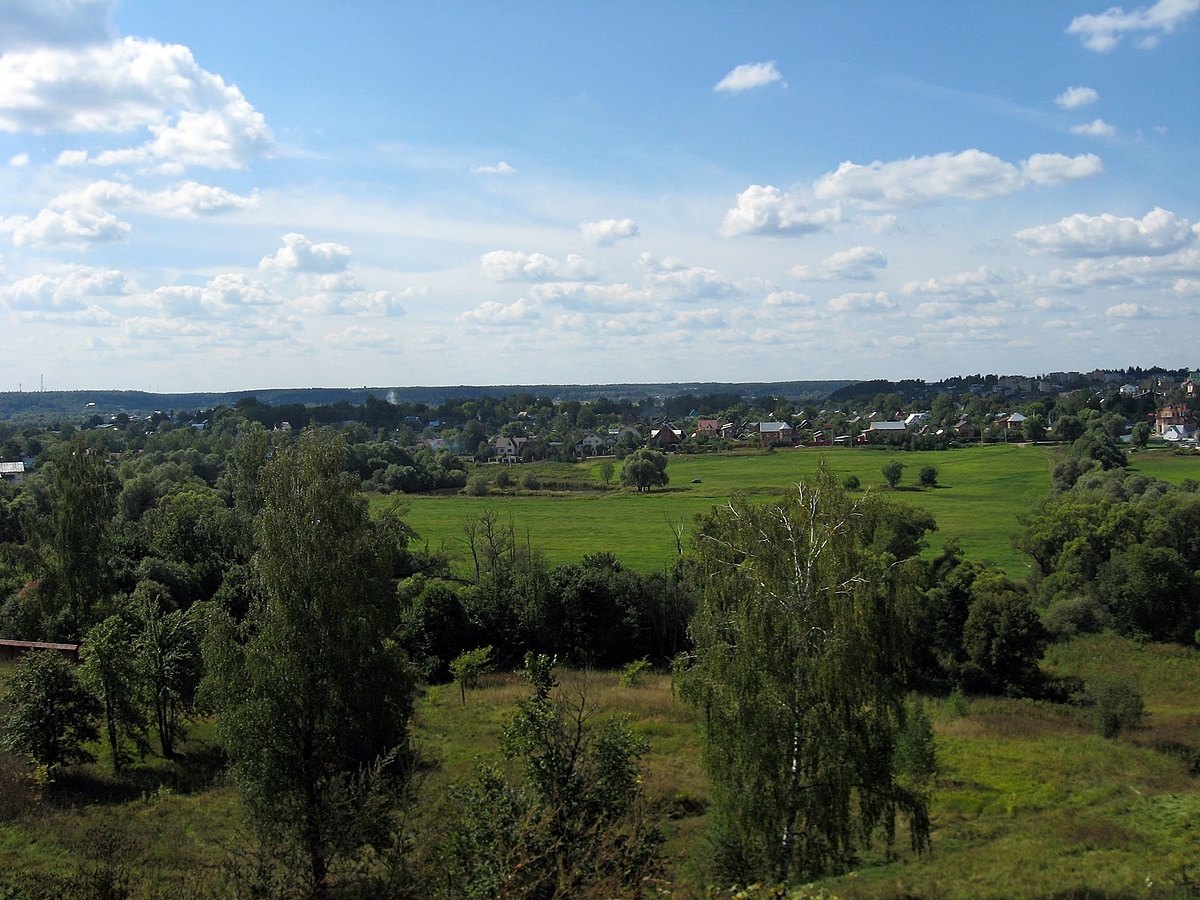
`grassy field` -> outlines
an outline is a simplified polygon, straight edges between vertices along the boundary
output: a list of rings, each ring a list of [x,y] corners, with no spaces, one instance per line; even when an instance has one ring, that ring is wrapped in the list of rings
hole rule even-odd
[[[939,898],[1187,896],[1200,872],[1200,783],[1197,779],[1200,739],[1200,651],[1169,645],[1141,645],[1103,634],[1051,647],[1044,664],[1050,672],[1086,679],[1100,672],[1116,672],[1138,679],[1150,714],[1143,727],[1112,741],[1094,734],[1082,709],[1025,701],[990,699],[929,701],[939,762],[932,808],[933,852],[915,857],[900,834],[893,859],[877,847],[865,853],[853,874],[817,883],[836,897],[872,900],[906,897]],[[128,876],[131,897],[220,896],[230,889],[229,872],[245,859],[236,792],[214,773],[210,725],[201,724],[188,744],[189,758],[170,764],[152,760],[118,780],[103,765],[75,767],[45,792],[33,787],[15,759],[0,753],[0,873],[50,878],[116,866]],[[621,687],[616,673],[562,671],[561,689],[594,705],[594,721],[624,713],[651,748],[643,761],[644,789],[663,822],[669,883],[661,896],[709,898],[704,813],[709,788],[701,766],[701,735],[697,711],[674,700],[667,676],[650,674],[639,687]],[[525,684],[512,674],[494,674],[462,704],[455,685],[430,687],[419,698],[413,735],[427,763],[414,824],[427,840],[441,833],[450,816],[450,790],[482,762],[503,763],[496,740]]]
[[[825,460],[839,479],[855,474],[865,490],[887,490],[880,468],[894,458],[907,466],[896,497],[931,511],[940,529],[929,542],[933,551],[954,537],[969,557],[994,561],[1015,578],[1027,574],[1027,561],[1012,547],[1012,536],[1019,528],[1018,516],[1032,509],[1050,488],[1050,471],[1062,455],[1060,447],[996,445],[953,450],[905,453],[862,449],[798,450],[672,457],[668,466],[669,487],[638,495],[615,487],[605,491],[597,462],[531,468],[548,482],[592,487],[588,490],[500,491],[494,487],[488,497],[406,495],[407,521],[432,546],[462,553],[463,524],[491,507],[554,564],[576,561],[585,554],[608,549],[631,568],[646,572],[670,567],[676,555],[675,530],[682,523],[687,538],[694,516],[738,492],[765,499],[778,496]],[[1130,469],[1177,483],[1187,478],[1200,478],[1200,456],[1180,456],[1163,451],[1133,454]],[[939,470],[937,488],[918,488],[918,472],[928,464]],[[487,466],[480,471],[494,479],[499,470]]]
[[[609,549],[629,567],[650,572],[669,566],[676,555],[675,530],[681,523],[689,533],[694,516],[729,498],[735,492],[765,499],[780,496],[792,483],[814,472],[822,459],[839,478],[856,475],[865,490],[887,490],[880,469],[893,458],[907,465],[897,497],[934,513],[940,529],[930,542],[937,549],[947,538],[956,538],[970,557],[993,559],[1015,577],[1023,576],[1026,565],[1011,543],[1018,515],[1032,508],[1047,491],[1055,450],[1004,445],[940,452],[898,453],[868,450],[792,450],[764,453],[672,457],[668,467],[669,487],[640,495],[622,490],[497,492],[483,499],[464,495],[406,497],[407,520],[429,544],[460,551],[463,523],[490,506],[553,563],[573,561],[590,552]],[[575,480],[602,488],[598,463],[583,463],[570,468]],[[938,488],[918,489],[918,471],[928,464],[938,469]],[[556,475],[563,481],[561,466]]]

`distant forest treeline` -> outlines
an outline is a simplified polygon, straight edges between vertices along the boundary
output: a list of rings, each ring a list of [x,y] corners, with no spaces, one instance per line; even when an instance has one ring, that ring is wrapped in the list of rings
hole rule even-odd
[[[450,398],[504,397],[524,393],[560,400],[592,401],[601,397],[636,399],[693,394],[729,393],[749,398],[765,395],[818,401],[855,382],[851,380],[796,381],[739,383],[700,382],[584,385],[544,385],[324,388],[268,389],[227,392],[157,393],[137,391],[95,390],[18,392],[0,392],[0,419],[56,417],[74,418],[91,412],[105,417],[122,412],[132,415],[148,415],[157,411],[206,409],[233,405],[240,399],[251,395],[266,405],[333,406],[337,404],[362,405],[369,396],[395,403],[422,403],[435,406]]]

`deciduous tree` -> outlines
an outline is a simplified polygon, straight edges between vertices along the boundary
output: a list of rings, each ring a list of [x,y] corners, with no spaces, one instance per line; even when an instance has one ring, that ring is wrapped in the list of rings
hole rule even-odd
[[[398,762],[379,768],[377,761],[406,756],[413,681],[405,656],[391,638],[399,623],[399,609],[389,577],[396,552],[395,536],[407,531],[374,527],[354,475],[345,472],[345,446],[338,437],[312,427],[261,470],[263,504],[255,529],[257,549],[252,563],[264,598],[249,616],[249,639],[240,643],[231,619],[217,617],[204,645],[221,735],[252,824],[267,847],[299,854],[312,891],[320,892],[332,861],[387,838],[388,817],[364,814],[369,795],[356,788],[380,773],[393,790],[403,785]]]
[[[928,796],[897,781],[893,760],[897,730],[906,715],[900,678],[908,651],[907,608],[915,594],[915,565],[867,548],[868,498],[851,503],[824,465],[814,479],[802,483],[782,501],[759,507],[739,497],[705,517],[694,544],[693,575],[704,596],[692,629],[696,650],[679,674],[682,695],[703,707],[706,732],[704,759],[713,786],[710,816],[719,850],[717,863],[726,875],[745,879],[807,877],[850,865],[863,841],[881,831],[890,842],[897,813],[909,819],[914,846],[924,847],[929,835]]]

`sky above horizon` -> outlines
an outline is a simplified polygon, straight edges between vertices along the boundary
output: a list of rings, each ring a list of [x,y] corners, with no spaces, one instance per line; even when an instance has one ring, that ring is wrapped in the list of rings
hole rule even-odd
[[[1200,0],[1106,7],[1106,1],[968,4],[959,2],[569,3],[223,2],[183,4],[133,0],[0,0],[0,390],[98,388],[182,391],[281,387],[926,378],[1139,366],[1200,367]]]

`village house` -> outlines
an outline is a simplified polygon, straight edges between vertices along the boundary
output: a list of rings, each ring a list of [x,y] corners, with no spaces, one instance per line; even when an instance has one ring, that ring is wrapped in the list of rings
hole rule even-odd
[[[20,482],[23,478],[25,473],[25,464],[22,460],[15,462],[0,462],[0,480],[12,483]]]
[[[1156,434],[1166,440],[1177,441],[1191,437],[1196,432],[1196,423],[1194,415],[1187,407],[1182,405],[1168,404],[1158,411],[1156,415]]]
[[[659,427],[652,430],[651,435],[647,442],[648,445],[664,449],[668,448],[682,441],[683,439],[683,431],[672,424],[668,422]]]

